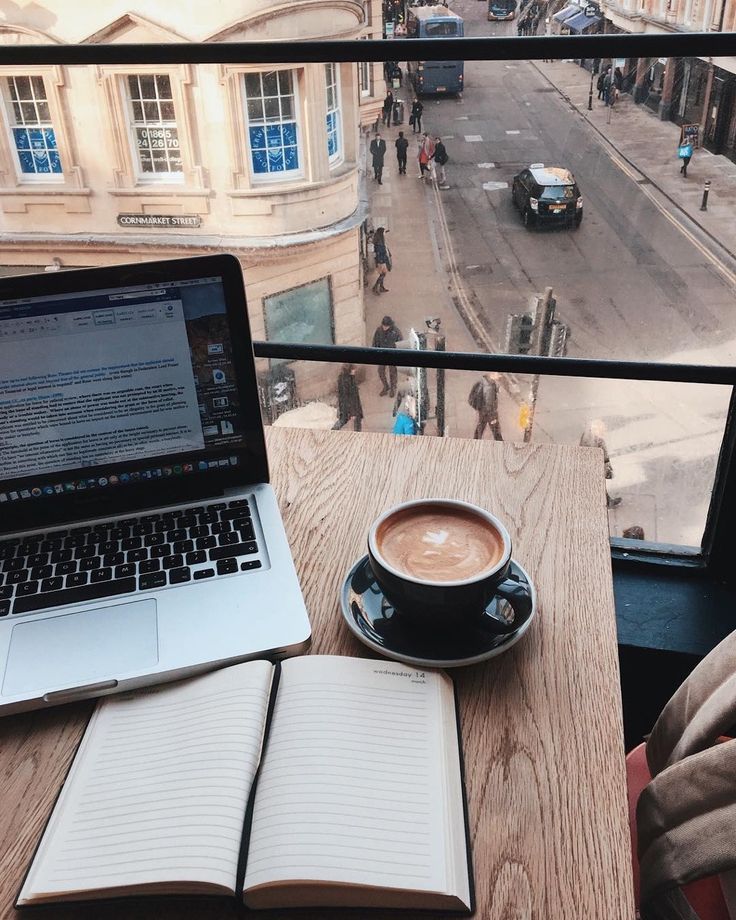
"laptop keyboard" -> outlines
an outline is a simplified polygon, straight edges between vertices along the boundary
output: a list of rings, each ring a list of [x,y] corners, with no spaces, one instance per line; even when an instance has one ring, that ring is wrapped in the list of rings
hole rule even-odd
[[[249,505],[247,499],[237,499],[65,529],[57,529],[23,538],[0,539],[0,616],[37,612],[48,608],[219,577],[261,567],[261,561],[252,557],[259,553]]]

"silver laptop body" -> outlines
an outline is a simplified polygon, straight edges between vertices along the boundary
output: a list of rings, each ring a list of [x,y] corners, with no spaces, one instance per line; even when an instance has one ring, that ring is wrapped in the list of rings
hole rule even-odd
[[[0,715],[167,681],[251,657],[284,657],[308,647],[310,627],[275,495],[270,485],[241,268],[234,256],[214,256],[0,279]]]

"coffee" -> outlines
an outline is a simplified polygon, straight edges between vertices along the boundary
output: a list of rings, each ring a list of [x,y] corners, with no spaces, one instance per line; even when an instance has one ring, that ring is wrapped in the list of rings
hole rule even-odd
[[[395,570],[417,580],[433,582],[463,581],[479,577],[499,564],[504,557],[505,549],[503,537],[489,520],[464,508],[426,502],[400,509],[380,523],[375,536],[377,548],[384,560]]]

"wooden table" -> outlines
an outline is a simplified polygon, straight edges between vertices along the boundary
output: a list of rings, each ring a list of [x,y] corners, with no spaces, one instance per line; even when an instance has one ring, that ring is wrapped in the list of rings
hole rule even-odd
[[[564,446],[528,446],[424,437],[271,429],[267,433],[271,471],[312,622],[313,652],[373,656],[344,626],[338,604],[339,587],[348,568],[364,551],[369,524],[381,511],[395,503],[417,497],[451,497],[473,501],[493,511],[507,524],[514,544],[514,555],[536,581],[539,603],[537,618],[523,639],[504,655],[485,663],[455,671],[460,701],[479,920],[631,920],[634,915],[627,820],[621,706],[603,472],[598,451]],[[27,864],[92,707],[90,702],[0,720],[1,809],[0,814],[0,918],[16,916],[12,904]],[[48,909],[51,918],[210,918],[232,916],[231,906],[160,904],[148,912],[130,908]],[[324,912],[299,912],[299,918],[324,916]],[[339,917],[357,917],[359,912],[342,912]]]

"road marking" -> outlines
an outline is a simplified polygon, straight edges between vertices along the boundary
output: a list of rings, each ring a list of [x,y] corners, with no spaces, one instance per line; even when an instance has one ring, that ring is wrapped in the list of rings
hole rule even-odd
[[[456,119],[454,120],[469,120],[469,116],[458,116],[454,118]]]
[[[521,133],[520,130],[507,130],[504,132],[508,135],[518,135]]]
[[[481,142],[483,139],[481,135],[465,135],[464,138],[466,142]]]
[[[495,168],[495,163],[491,162],[483,162],[485,163],[481,163],[477,164],[478,168],[485,169]]]
[[[487,191],[494,191],[504,189],[508,187],[508,182],[498,182],[490,181],[483,184],[482,188]]]
[[[666,219],[685,236],[699,252],[707,258],[733,287],[736,287],[736,274],[729,269],[681,223],[675,217],[671,215],[648,187],[639,184],[637,174],[620,158],[609,152],[610,159],[616,164],[623,173],[637,183],[638,187],[649,199]]]
[[[465,267],[467,272],[468,271],[473,270],[480,268],[480,264],[471,264],[473,265],[468,265]]]

